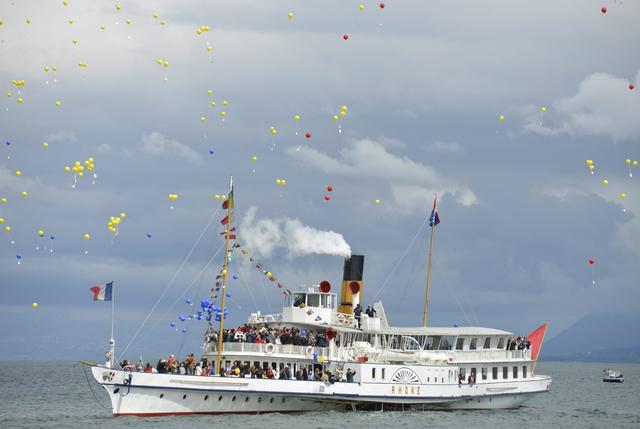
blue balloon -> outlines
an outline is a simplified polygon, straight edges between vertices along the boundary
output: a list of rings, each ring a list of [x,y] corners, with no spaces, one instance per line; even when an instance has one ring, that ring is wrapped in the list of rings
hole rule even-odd
[[[202,320],[202,314],[198,314],[197,316],[197,320]]]
[[[216,315],[215,320],[217,322],[221,321],[221,317],[218,315]]]
[[[11,142],[7,140],[5,143],[7,146],[11,145]]]
[[[176,323],[175,322],[171,322],[170,325],[170,327],[174,328],[176,327]]]
[[[183,334],[187,332],[187,329],[182,329],[181,331]]]
[[[231,295],[228,291],[226,294],[227,299],[228,298],[232,297],[231,296]]]
[[[147,238],[152,238],[152,233],[149,232],[146,234]]]
[[[229,312],[228,309],[225,308],[224,310],[224,314],[227,315],[228,315]]]
[[[215,152],[215,150],[213,149],[209,149],[209,152],[212,156]]]
[[[51,240],[55,240],[55,236],[51,235],[50,238]]]
[[[186,299],[186,304],[191,305],[193,305],[193,303],[191,299]]]
[[[211,321],[211,316],[207,316],[206,319],[207,321]]]
[[[313,360],[316,361],[317,361],[318,357],[318,354],[314,352],[312,356]]]
[[[234,280],[237,280],[238,279],[238,275],[236,274],[234,274],[233,277]]]
[[[456,323],[454,323],[453,327],[457,327],[460,326]]]
[[[16,256],[17,259],[21,259],[22,255],[19,253],[17,253]]]
[[[306,337],[307,335],[307,331],[304,329],[303,329],[300,331],[301,335]]]
[[[186,319],[185,316],[181,315],[180,314],[179,319],[182,323],[183,322],[187,320]]]

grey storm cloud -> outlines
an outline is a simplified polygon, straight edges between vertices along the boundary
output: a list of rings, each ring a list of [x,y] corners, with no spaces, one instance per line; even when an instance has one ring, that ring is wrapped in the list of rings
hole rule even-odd
[[[238,240],[289,289],[327,279],[335,286],[341,281],[342,257],[291,251],[284,241],[286,219],[342,238],[355,254],[366,254],[363,302],[382,297],[393,324],[419,324],[423,304],[428,237],[425,221],[437,192],[441,219],[436,234],[430,315],[434,324],[483,324],[523,333],[547,319],[556,333],[587,313],[636,310],[640,222],[640,169],[628,171],[624,159],[640,159],[638,119],[640,89],[628,90],[628,83],[638,83],[639,2],[612,3],[606,15],[583,1],[521,3],[506,0],[449,2],[391,1],[384,10],[335,0],[320,2],[165,0],[157,2],[123,1],[121,11],[105,2],[42,2],[33,0],[6,3],[0,12],[0,143],[0,216],[12,231],[0,237],[0,323],[22,327],[0,335],[0,357],[30,356],[36,343],[51,356],[101,357],[109,329],[109,308],[90,301],[89,286],[113,280],[117,283],[117,344],[124,347],[159,298],[158,306],[130,351],[137,355],[199,348],[202,326],[191,322],[186,336],[169,329],[169,322],[190,311],[184,300],[208,297],[221,260],[220,194],[227,192],[229,176],[234,175]],[[279,312],[281,292],[238,253],[238,282],[231,284],[230,323],[242,323],[250,311]],[[275,222],[279,247],[268,257],[251,247],[260,245],[254,232],[265,221]],[[73,178],[63,167],[94,156],[97,178]],[[108,217],[126,212],[116,237],[107,230]],[[331,117],[347,104],[349,113],[337,123]],[[591,176],[584,160],[593,159],[597,167]],[[198,35],[195,30],[205,24],[211,31]],[[11,81],[24,79],[27,84],[17,88]]]

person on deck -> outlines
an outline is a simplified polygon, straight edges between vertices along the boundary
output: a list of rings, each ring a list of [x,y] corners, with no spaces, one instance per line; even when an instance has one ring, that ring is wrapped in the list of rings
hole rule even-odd
[[[347,383],[353,383],[354,376],[356,373],[356,371],[355,371],[350,368],[348,368],[346,372],[346,377]]]
[[[359,329],[361,325],[360,323],[362,311],[362,308],[359,303],[357,305],[353,311],[354,316],[357,322],[357,323]]]

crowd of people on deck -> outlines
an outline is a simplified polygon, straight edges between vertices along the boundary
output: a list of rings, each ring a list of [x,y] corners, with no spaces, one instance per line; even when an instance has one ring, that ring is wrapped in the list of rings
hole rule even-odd
[[[517,337],[511,337],[507,344],[507,350],[529,350],[531,347],[531,343],[527,337],[523,336],[519,336]]]
[[[323,332],[318,332],[302,330],[295,327],[283,327],[279,328],[263,326],[259,327],[246,324],[236,328],[224,329],[222,341],[225,342],[267,344],[275,344],[305,346],[320,347],[328,347],[328,343]],[[205,335],[207,342],[218,343],[218,332],[210,328]]]
[[[333,373],[327,369],[323,369],[320,365],[311,365],[298,368],[294,373],[289,365],[280,363],[279,367],[263,367],[258,364],[251,365],[247,362],[243,363],[236,361],[224,369],[222,376],[227,377],[293,380],[319,381],[332,384],[336,382],[353,382],[356,371],[349,368],[345,373],[338,371]],[[213,364],[204,359],[197,361],[193,353],[186,356],[184,360],[178,361],[172,353],[168,359],[159,359],[155,367],[141,360],[135,365],[127,360],[120,362],[121,368],[126,371],[203,376],[213,376]]]

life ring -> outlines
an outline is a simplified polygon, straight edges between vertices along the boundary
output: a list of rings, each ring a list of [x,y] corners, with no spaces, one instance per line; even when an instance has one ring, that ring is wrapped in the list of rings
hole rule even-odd
[[[347,352],[348,356],[354,359],[356,358],[357,352],[355,348],[353,347],[351,347],[347,349]]]
[[[270,355],[271,354],[273,353],[275,349],[275,345],[272,343],[268,343],[265,347],[265,353]]]
[[[314,348],[312,346],[308,346],[305,351],[306,356],[309,358],[311,358],[313,356],[313,352]]]

